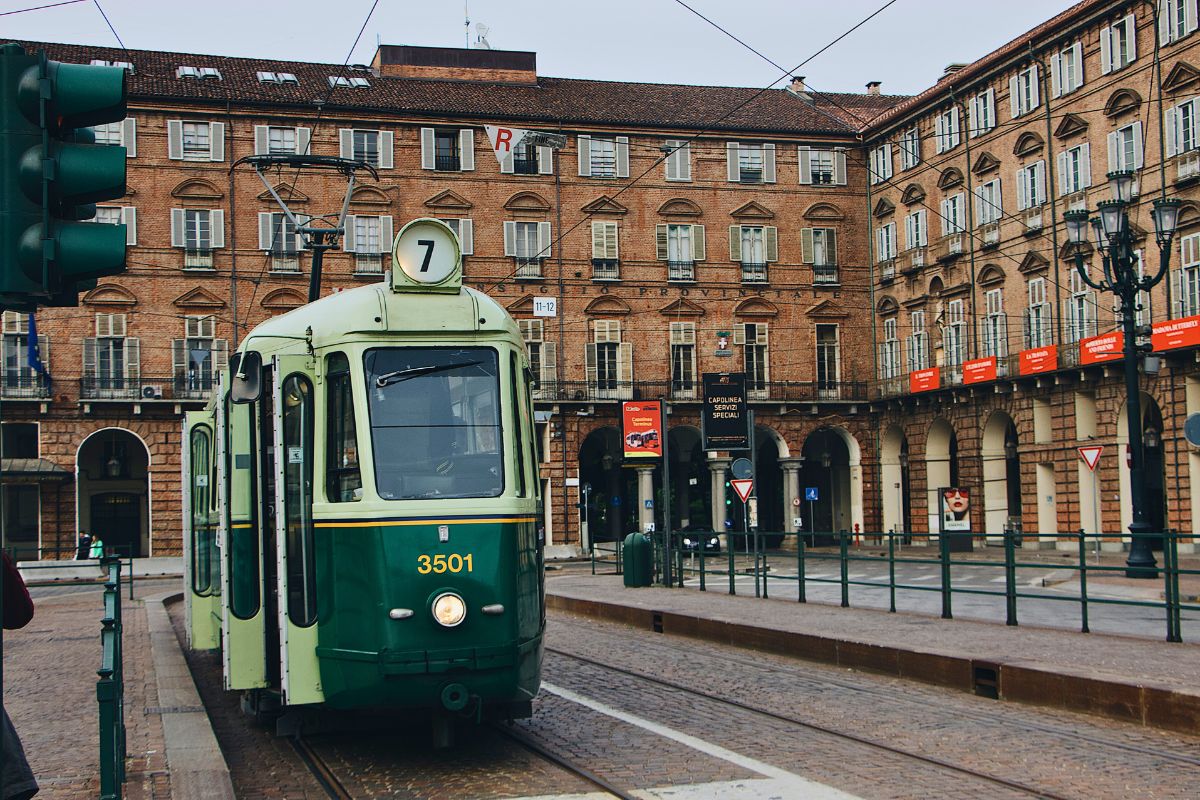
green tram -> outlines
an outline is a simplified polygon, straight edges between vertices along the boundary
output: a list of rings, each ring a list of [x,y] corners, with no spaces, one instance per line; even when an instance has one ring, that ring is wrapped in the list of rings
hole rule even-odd
[[[416,220],[397,236],[391,280],[336,293],[257,326],[243,341],[207,410],[187,414],[184,439],[185,579],[190,647],[221,650],[225,689],[243,691],[243,707],[265,716],[317,704],[336,709],[427,708],[433,711],[435,739],[455,714],[479,719],[527,717],[539,687],[545,623],[537,464],[527,354],[516,323],[492,298],[461,285],[461,258],[455,233],[437,220]]]

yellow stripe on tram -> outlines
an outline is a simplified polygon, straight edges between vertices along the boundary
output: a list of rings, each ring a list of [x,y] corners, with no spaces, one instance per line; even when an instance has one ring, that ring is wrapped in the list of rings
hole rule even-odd
[[[500,517],[490,518],[444,519],[392,520],[345,521],[315,522],[313,527],[322,528],[345,527],[385,527],[453,524],[510,523],[535,522],[538,518],[534,516],[526,517]]]
[[[252,528],[254,523],[235,523],[230,526],[235,529],[246,528]]]

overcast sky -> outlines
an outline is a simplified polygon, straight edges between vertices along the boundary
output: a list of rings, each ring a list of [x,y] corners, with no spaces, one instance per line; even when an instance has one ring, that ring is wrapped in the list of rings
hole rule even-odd
[[[763,87],[775,81],[782,72],[720,32],[675,0],[469,0],[471,42],[476,39],[476,23],[485,23],[492,48],[536,51],[540,75],[595,79]],[[878,15],[799,69],[816,91],[861,91],[867,81],[880,80],[886,93],[913,94],[933,84],[948,63],[973,61],[1073,4],[1067,0],[896,0]],[[342,63],[374,0],[287,0],[210,0],[200,3],[177,0],[99,0],[117,33],[129,48]],[[888,0],[685,0],[689,5],[790,71],[883,5]],[[380,0],[351,58],[351,63],[369,63],[377,43],[462,47],[466,43],[463,0]],[[0,17],[0,37],[116,46],[94,0]],[[2,13],[62,0],[0,0]]]

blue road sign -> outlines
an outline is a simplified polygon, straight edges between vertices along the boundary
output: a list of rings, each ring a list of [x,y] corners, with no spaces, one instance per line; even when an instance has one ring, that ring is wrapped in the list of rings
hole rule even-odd
[[[654,502],[650,499],[645,499],[644,502],[644,507],[647,509],[652,509],[654,506]]]
[[[818,487],[805,487],[805,497],[806,501],[818,501]]]

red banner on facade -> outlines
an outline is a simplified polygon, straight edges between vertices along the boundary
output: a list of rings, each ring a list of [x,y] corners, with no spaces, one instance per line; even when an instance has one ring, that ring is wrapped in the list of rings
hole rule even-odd
[[[1053,371],[1057,369],[1057,345],[1048,346],[1021,351],[1019,355],[1019,371],[1021,375],[1030,375]]]
[[[1153,350],[1157,351],[1196,346],[1200,346],[1200,316],[1190,316],[1184,318],[1162,321],[1153,323],[1151,341]]]
[[[662,445],[661,438],[664,434],[661,423],[661,405],[659,401],[626,401],[622,406],[624,453],[625,458],[653,458],[662,456]]]
[[[963,366],[963,384],[973,384],[995,381],[997,377],[997,358],[993,356],[979,359],[964,361]]]
[[[922,370],[916,371],[910,373],[910,392],[914,393],[928,391],[936,389],[940,387],[940,372],[939,368],[935,367]]]
[[[1094,364],[1123,359],[1123,332],[1115,331],[1079,341],[1080,353],[1079,364],[1084,365]]]

